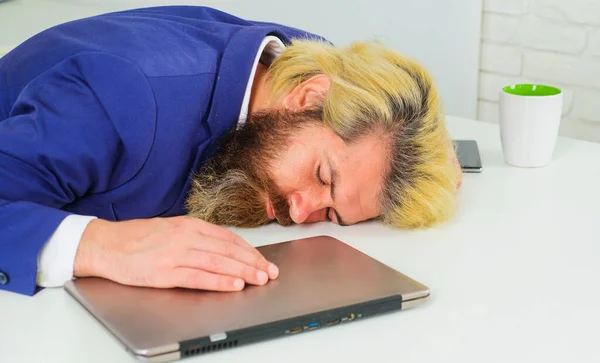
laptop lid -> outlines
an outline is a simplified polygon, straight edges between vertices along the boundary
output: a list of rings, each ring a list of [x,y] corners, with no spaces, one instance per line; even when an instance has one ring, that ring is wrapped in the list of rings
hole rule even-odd
[[[395,310],[405,309],[422,303],[430,294],[427,287],[334,238],[325,235],[259,247],[259,251],[280,268],[280,277],[262,286],[248,286],[240,292],[212,292],[182,289],[158,289],[126,286],[100,278],[80,278],[66,283],[65,288],[75,298],[132,352],[140,358],[155,361],[176,360],[183,357],[200,354],[285,335],[291,335]]]

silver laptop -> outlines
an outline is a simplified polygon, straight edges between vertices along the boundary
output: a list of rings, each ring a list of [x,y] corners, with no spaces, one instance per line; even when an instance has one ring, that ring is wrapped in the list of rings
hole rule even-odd
[[[66,283],[66,290],[112,333],[116,336],[127,349],[140,359],[153,362],[165,362],[218,351],[282,336],[305,334],[313,330],[328,328],[385,313],[414,307],[424,302],[429,295],[427,287],[334,238],[320,236],[259,247],[259,251],[280,268],[280,277],[262,286],[248,286],[240,292],[212,292],[182,289],[157,289],[125,286],[102,278],[80,278]]]

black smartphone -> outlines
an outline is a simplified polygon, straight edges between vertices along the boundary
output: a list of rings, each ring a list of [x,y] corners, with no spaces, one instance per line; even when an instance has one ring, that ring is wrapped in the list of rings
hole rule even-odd
[[[455,147],[459,163],[463,172],[467,173],[478,173],[482,172],[482,164],[478,146],[477,142],[474,140],[454,140]]]

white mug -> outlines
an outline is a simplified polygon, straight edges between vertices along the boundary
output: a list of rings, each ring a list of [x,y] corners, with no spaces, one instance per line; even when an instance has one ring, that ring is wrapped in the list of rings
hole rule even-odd
[[[563,98],[562,91],[558,88],[545,85],[533,84],[517,84],[504,87],[500,92],[500,116],[499,120],[500,126],[501,142],[505,161],[509,164],[521,167],[541,167],[546,165],[551,161],[559,131]]]

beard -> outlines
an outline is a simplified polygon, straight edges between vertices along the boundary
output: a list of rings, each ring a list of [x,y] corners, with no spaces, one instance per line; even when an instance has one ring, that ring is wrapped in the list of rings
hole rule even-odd
[[[321,124],[321,112],[313,110],[305,111],[272,110],[254,114],[241,127],[231,130],[220,143],[220,150],[207,161],[194,176],[186,204],[188,214],[214,224],[242,227],[254,227],[270,223],[265,204],[267,196],[271,202],[277,222],[285,226],[292,224],[287,200],[275,183],[270,172],[274,164],[286,149],[288,142],[296,131],[311,124]]]

